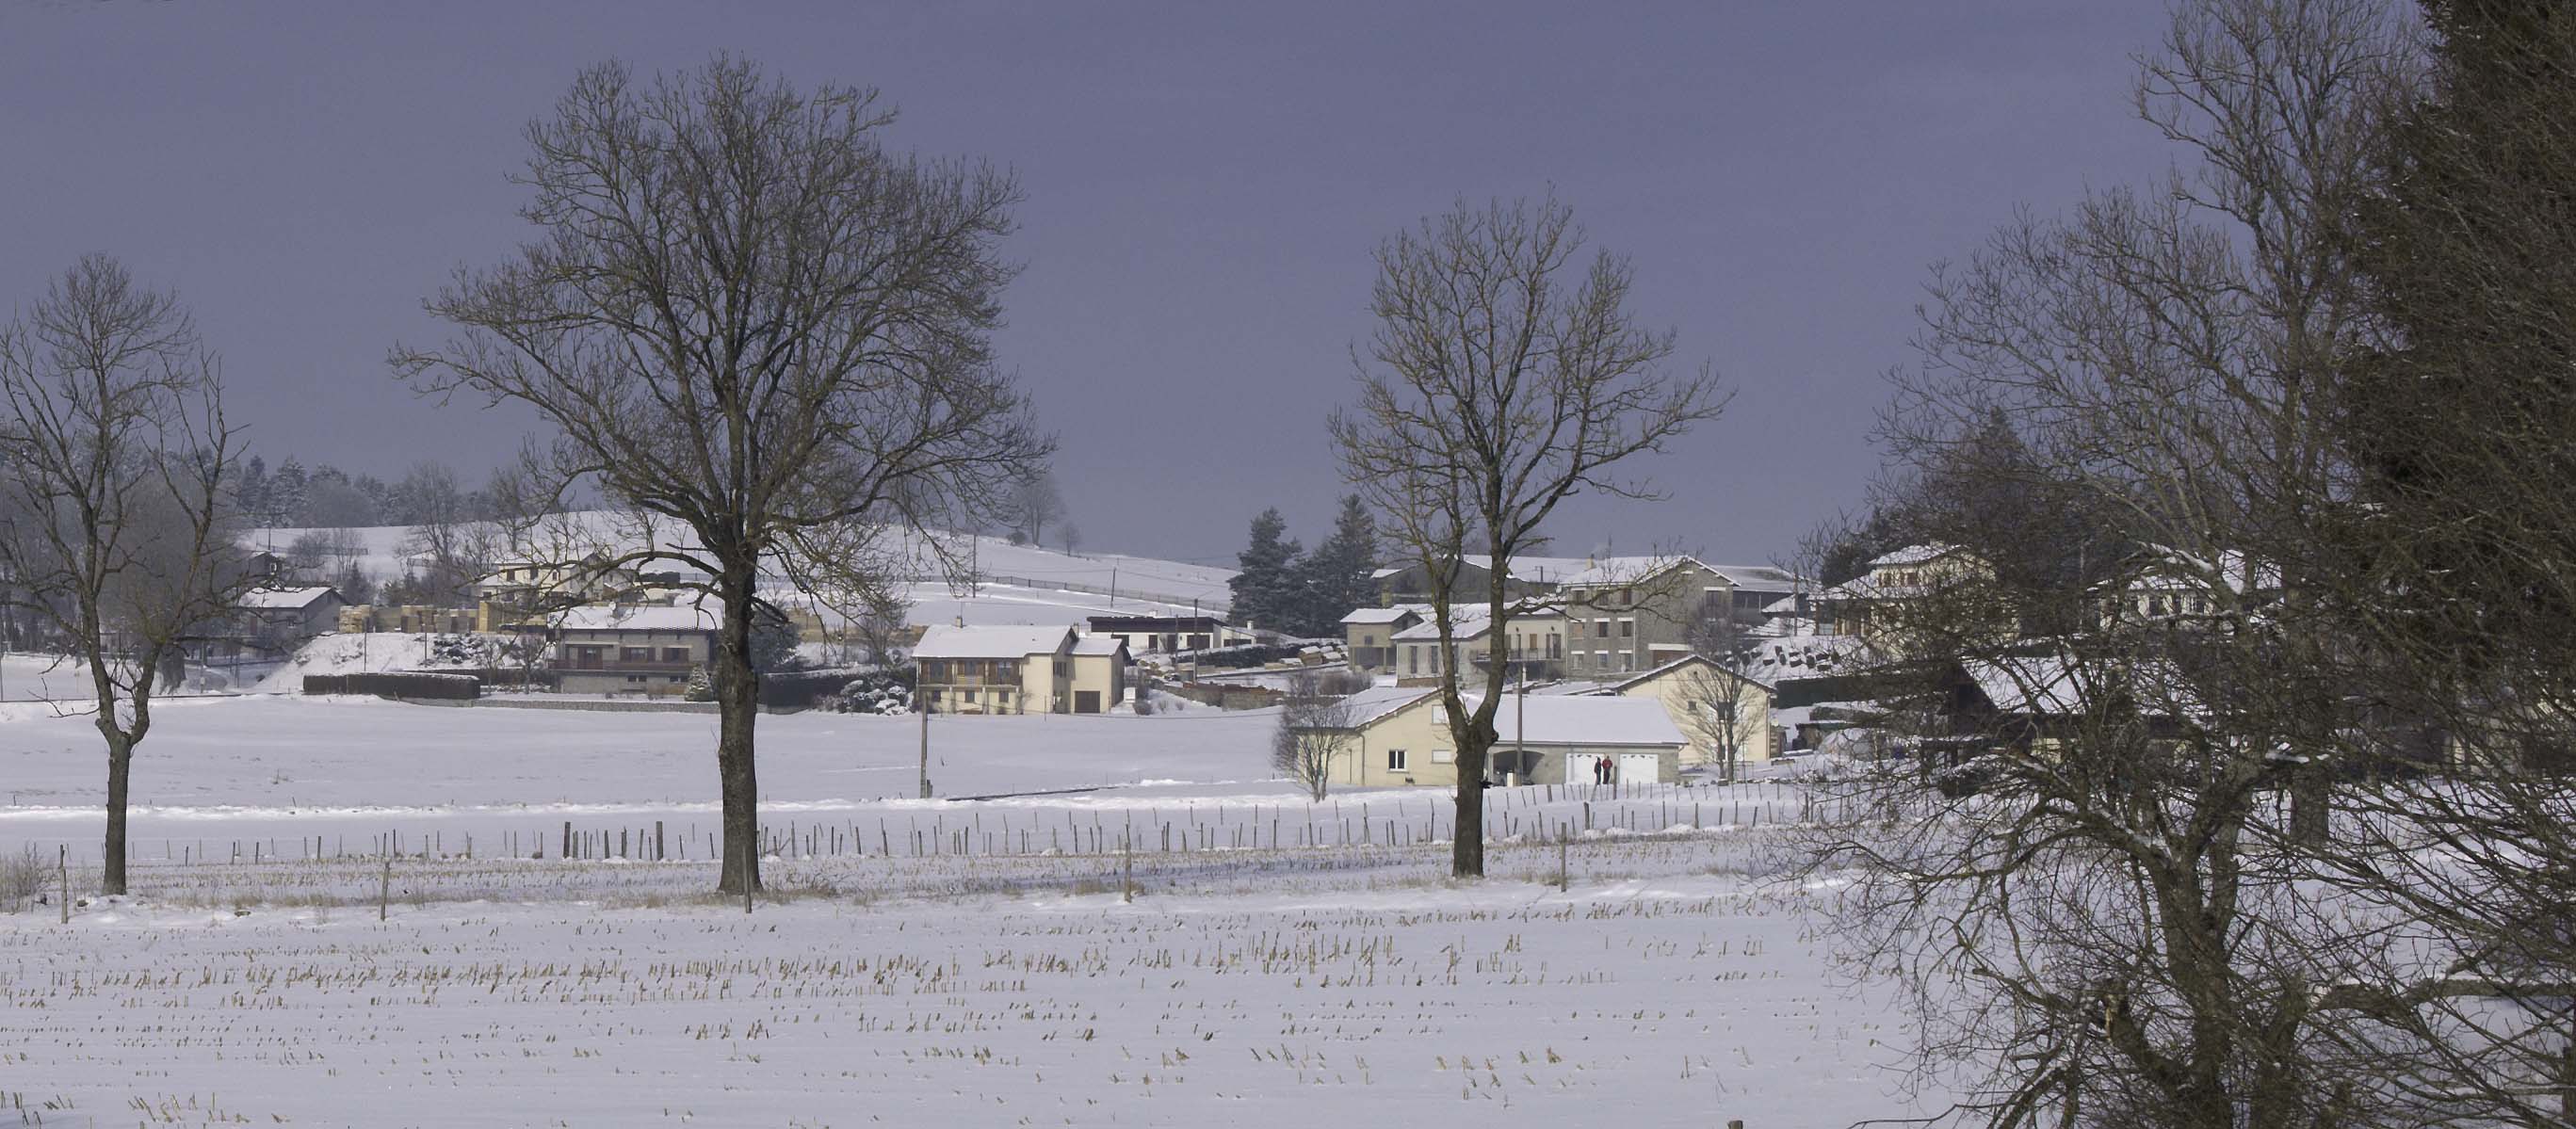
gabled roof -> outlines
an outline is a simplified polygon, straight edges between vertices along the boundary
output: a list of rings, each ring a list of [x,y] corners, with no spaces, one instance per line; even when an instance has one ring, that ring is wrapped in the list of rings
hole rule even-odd
[[[1071,653],[1078,655],[1109,656],[1123,653],[1126,645],[1122,638],[1112,635],[1088,635],[1077,638]]]
[[[1686,563],[1706,570],[1708,566],[1687,555],[1652,555],[1601,558],[1588,567],[1565,577],[1559,583],[1564,587],[1588,587],[1638,584]]]
[[[1515,744],[1576,745],[1682,746],[1689,742],[1673,723],[1663,704],[1652,699],[1598,696],[1532,696],[1507,699],[1499,705],[1494,719],[1498,748]]]
[[[715,630],[721,626],[720,615],[713,610],[692,606],[585,605],[566,610],[555,623],[560,629],[571,631],[658,631],[663,632]]]
[[[1771,593],[1792,593],[1802,587],[1810,586],[1800,577],[1783,569],[1768,566],[1706,565],[1702,566],[1727,580],[1730,584],[1741,590]]]
[[[1428,616],[1428,609],[1425,605],[1409,604],[1400,604],[1387,607],[1375,607],[1355,609],[1341,618],[1339,622],[1350,625],[1395,623],[1407,616]]]
[[[1380,685],[1360,691],[1342,699],[1342,704],[1350,708],[1350,728],[1360,728],[1399,711],[1439,692],[1436,687]]]
[[[1565,577],[1584,571],[1596,563],[1590,558],[1516,556],[1510,562],[1509,574],[1512,579],[1526,582],[1550,584],[1562,583]],[[1463,554],[1458,560],[1480,572],[1491,573],[1491,556],[1481,554]],[[1405,572],[1414,565],[1408,563],[1374,570],[1371,578],[1381,580]]]
[[[1035,654],[1050,654],[1058,650],[1075,630],[1069,626],[999,625],[965,627],[950,625],[933,625],[911,651],[913,658],[1021,658]]]
[[[1870,569],[1922,564],[1965,552],[1958,546],[1935,542],[1902,547],[1874,559],[1868,564]]]
[[[238,608],[260,610],[290,610],[307,608],[327,597],[336,598],[335,590],[327,586],[305,586],[285,588],[260,588],[243,593],[236,604]]]
[[[1727,675],[1761,686],[1766,690],[1775,689],[1770,682],[1750,674],[1739,672],[1730,672],[1706,656],[1690,654],[1663,664],[1611,685],[1595,693],[1602,694],[1614,694],[1694,666],[1703,667],[1713,672]]]

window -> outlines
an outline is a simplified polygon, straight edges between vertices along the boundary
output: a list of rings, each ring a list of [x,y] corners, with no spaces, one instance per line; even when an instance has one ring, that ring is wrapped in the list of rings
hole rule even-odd
[[[1609,633],[1609,622],[1608,618],[1593,620],[1594,634],[1595,638],[1607,638]]]
[[[622,662],[651,662],[653,657],[653,650],[649,647],[621,647],[620,656]]]
[[[1392,748],[1387,750],[1387,770],[1391,772],[1402,772],[1408,770],[1408,756],[1406,750],[1399,748]]]
[[[1634,595],[1633,588],[1625,587],[1619,589],[1618,598],[1619,605],[1623,607],[1632,605],[1634,601]]]
[[[1634,620],[1625,618],[1618,621],[1619,633],[1620,638],[1632,638],[1634,634]]]
[[[1551,633],[1547,638],[1547,652],[1549,659],[1562,658],[1563,650],[1563,637]]]
[[[688,648],[684,647],[666,647],[661,650],[662,661],[669,663],[689,662],[691,658]]]

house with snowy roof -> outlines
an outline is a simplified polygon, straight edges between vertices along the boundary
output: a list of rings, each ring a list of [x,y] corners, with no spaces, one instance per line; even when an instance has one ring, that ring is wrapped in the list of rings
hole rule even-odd
[[[1660,703],[1689,744],[1681,761],[1685,765],[1761,762],[1770,760],[1779,750],[1772,719],[1774,687],[1744,672],[1744,664],[1726,665],[1701,655],[1687,655],[1594,692],[1601,695],[1648,699]]]
[[[1393,636],[1424,621],[1429,610],[1426,605],[1402,604],[1390,606],[1353,609],[1340,620],[1345,632],[1345,651],[1350,669],[1371,675],[1395,673],[1397,669],[1397,650],[1393,643]]]
[[[1534,599],[1515,602],[1500,633],[1494,632],[1489,604],[1457,604],[1450,608],[1451,640],[1443,646],[1437,618],[1425,607],[1415,623],[1391,635],[1392,671],[1400,681],[1428,684],[1452,668],[1483,668],[1499,650],[1511,666],[1509,677],[1555,678],[1564,654],[1565,617],[1547,603]]]
[[[1514,694],[1501,702],[1494,720],[1499,739],[1490,751],[1487,778],[1494,783],[1579,784],[1678,780],[1681,754],[1688,743],[1659,702],[1643,698]],[[1339,726],[1350,738],[1333,760],[1332,782],[1346,787],[1454,786],[1457,779],[1455,744],[1438,690],[1427,687],[1381,686],[1345,698],[1346,714]],[[1472,711],[1480,698],[1470,695],[1463,702]]]
[[[1085,635],[1071,625],[966,625],[931,626],[911,651],[918,670],[918,700],[928,712],[977,715],[1047,713],[1102,714],[1125,700],[1129,652],[1124,638],[1106,634]]]
[[[1827,588],[1819,596],[1819,616],[1830,633],[1874,637],[1882,645],[1901,648],[1914,633],[1906,620],[1929,616],[1956,616],[1965,610],[1942,597],[1974,592],[1979,585],[1990,585],[1996,575],[1991,564],[1974,552],[1955,545],[1932,543],[1904,547],[1871,560],[1865,575]]]
[[[561,693],[676,698],[685,694],[691,671],[710,664],[721,619],[716,611],[688,605],[621,605],[584,605],[559,611],[551,620],[554,637],[552,663]]]

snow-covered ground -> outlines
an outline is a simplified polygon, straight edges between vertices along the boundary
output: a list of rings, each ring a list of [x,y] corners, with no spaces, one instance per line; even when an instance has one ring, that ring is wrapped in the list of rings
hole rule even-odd
[[[1891,1000],[1846,993],[1801,912],[1811,891],[1774,884],[1771,827],[1799,810],[1793,785],[1495,790],[1490,880],[1466,887],[1444,881],[1448,803],[1432,789],[1339,793],[1317,806],[1265,769],[1271,712],[932,719],[934,801],[912,799],[920,719],[801,714],[760,719],[765,873],[775,897],[751,915],[713,896],[715,718],[702,714],[415,706],[361,699],[255,696],[170,702],[135,766],[134,899],[88,902],[62,927],[51,905],[0,914],[0,1111],[41,1110],[45,1123],[477,1125],[1203,1124],[1356,1122],[1827,1126],[1912,1112],[1888,1063],[1902,1036]],[[86,722],[23,703],[0,709],[0,856],[70,847],[75,894],[94,887],[104,758]],[[380,847],[399,836],[387,922],[375,920]],[[1571,889],[1554,887],[1562,830]]]
[[[0,701],[19,702],[94,698],[90,667],[67,658],[20,652],[0,653]]]
[[[1742,847],[1698,841],[1591,845],[1573,852],[1569,892],[1535,880],[1553,851],[1506,856],[1512,874],[1463,888],[1428,879],[1438,862],[1425,851],[1376,853],[1344,864],[1138,868],[1132,904],[1112,857],[1036,860],[1026,866],[851,863],[796,872],[795,899],[757,910],[680,892],[707,879],[705,866],[520,865],[521,871],[664,871],[670,893],[517,901],[538,885],[497,888],[500,900],[414,904],[412,872],[397,868],[390,920],[378,924],[372,898],[313,895],[289,880],[208,900],[86,907],[66,929],[45,913],[0,914],[0,946],[13,973],[0,997],[0,1084],[54,1125],[100,1123],[636,1126],[1479,1124],[1831,1126],[1909,1111],[1886,1064],[1899,1032],[1890,1001],[1832,987],[1828,955],[1806,937],[1798,902],[1741,876]]]

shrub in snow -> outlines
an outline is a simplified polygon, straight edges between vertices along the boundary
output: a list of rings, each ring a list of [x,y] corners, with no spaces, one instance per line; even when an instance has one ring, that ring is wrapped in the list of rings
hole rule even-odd
[[[847,682],[838,694],[824,700],[821,706],[834,712],[879,715],[898,715],[912,712],[912,671],[908,668],[870,670]]]
[[[714,693],[708,670],[704,664],[692,666],[683,694],[684,700],[692,702],[714,702]]]

